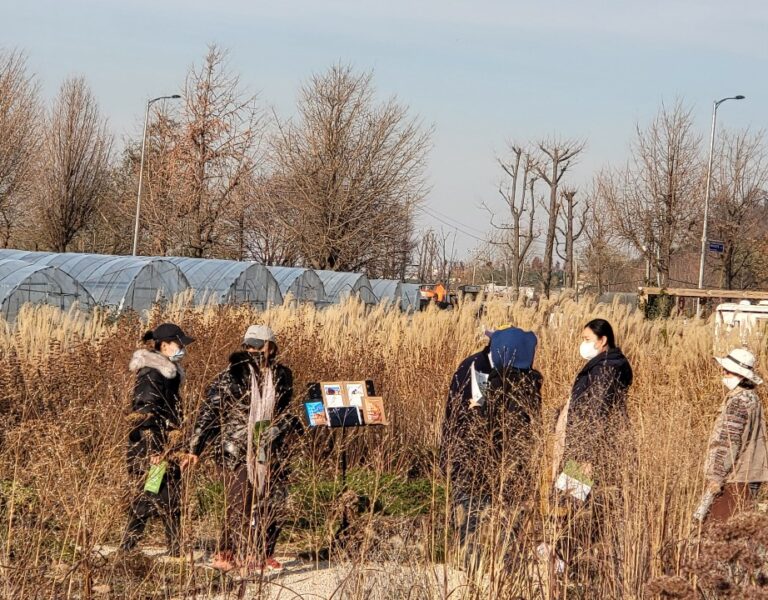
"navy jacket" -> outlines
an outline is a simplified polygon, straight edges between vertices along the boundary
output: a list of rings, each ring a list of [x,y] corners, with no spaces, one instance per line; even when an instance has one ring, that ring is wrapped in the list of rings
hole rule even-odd
[[[542,376],[534,369],[518,369],[511,367],[501,373],[493,368],[488,357],[489,348],[485,349],[466,358],[458,367],[453,377],[447,400],[440,453],[441,466],[446,473],[450,472],[451,483],[455,491],[470,495],[490,493],[502,461],[508,461],[511,455],[524,455],[532,420],[537,418],[540,409]],[[470,408],[471,390],[471,367],[473,363],[476,370],[489,375],[485,404],[481,407]]]
[[[633,380],[633,373],[630,363],[619,348],[612,348],[587,362],[577,375],[571,391],[571,398],[566,431],[566,457],[583,462],[594,462],[599,452],[607,449],[606,445],[612,442],[611,436],[616,432],[610,428],[610,423],[624,425],[626,421],[626,403],[627,391]]]

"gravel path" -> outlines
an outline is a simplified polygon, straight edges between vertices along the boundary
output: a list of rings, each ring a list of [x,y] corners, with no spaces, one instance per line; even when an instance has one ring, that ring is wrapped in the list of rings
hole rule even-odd
[[[284,566],[282,571],[265,573],[261,579],[257,577],[244,583],[245,592],[242,596],[243,586],[233,585],[234,591],[209,596],[210,600],[233,600],[237,598],[273,600],[335,600],[364,598],[368,600],[392,600],[405,597],[423,600],[461,597],[458,591],[466,585],[464,573],[445,565],[406,565],[395,562],[385,562],[376,564],[354,565],[350,563],[304,563],[290,557],[277,557]],[[140,552],[153,559],[161,562],[172,560],[164,556],[165,548],[143,547]],[[201,552],[195,552],[194,559],[197,567],[210,569]],[[114,554],[118,548],[107,546],[101,546],[95,550],[104,557]],[[108,589],[103,592],[108,596]]]
[[[454,597],[459,594],[450,594],[463,586],[463,573],[441,565],[425,566],[407,566],[397,563],[385,563],[373,565],[357,566],[346,564],[330,565],[326,563],[305,565],[291,564],[286,561],[286,568],[278,574],[267,575],[260,591],[258,584],[249,584],[245,598],[263,598],[271,600],[325,600],[347,598],[365,598],[369,600],[390,600],[404,597],[423,599]],[[214,600],[230,600],[234,595],[220,594]]]

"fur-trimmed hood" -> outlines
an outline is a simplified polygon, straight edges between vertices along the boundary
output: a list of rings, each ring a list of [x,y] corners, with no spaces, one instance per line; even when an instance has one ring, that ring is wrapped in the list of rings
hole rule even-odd
[[[129,370],[133,372],[137,372],[144,368],[151,368],[156,370],[162,374],[166,379],[173,379],[178,373],[183,379],[184,375],[183,369],[178,365],[172,362],[165,356],[157,352],[144,349],[141,349],[134,352],[129,365]]]

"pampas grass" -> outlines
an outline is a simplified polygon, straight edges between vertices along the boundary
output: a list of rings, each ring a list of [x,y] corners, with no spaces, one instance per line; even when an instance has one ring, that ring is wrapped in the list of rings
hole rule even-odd
[[[190,307],[188,296],[152,311],[144,320],[128,316],[116,319],[101,310],[88,315],[42,307],[24,307],[14,326],[0,327],[0,387],[4,426],[0,439],[0,596],[8,598],[93,598],[103,589],[120,598],[212,597],[227,592],[227,582],[186,565],[145,564],[121,567],[93,552],[102,544],[116,544],[121,534],[130,487],[123,464],[132,379],[126,367],[145,328],[171,319],[197,338],[184,365],[189,376],[183,390],[188,429],[208,384],[252,323],[267,323],[277,331],[282,361],[295,371],[297,415],[307,382],[372,378],[386,402],[390,427],[350,435],[350,467],[372,474],[370,501],[355,525],[353,550],[331,555],[331,561],[378,566],[370,571],[376,583],[370,586],[364,568],[342,586],[337,597],[358,598],[647,598],[661,588],[646,585],[657,577],[682,577],[688,584],[695,575],[685,568],[692,537],[690,518],[702,487],[703,448],[722,397],[717,371],[711,358],[715,345],[712,323],[675,318],[650,322],[628,307],[565,296],[536,304],[468,303],[455,310],[404,314],[383,306],[368,308],[354,300],[318,311],[310,306],[281,306],[260,313],[245,307]],[[531,507],[495,503],[483,526],[481,551],[468,562],[449,533],[444,481],[436,465],[446,391],[458,362],[483,346],[483,330],[508,323],[535,331],[539,338],[536,366],[544,376],[544,405],[534,460],[540,466]],[[636,373],[628,404],[633,428],[622,473],[622,491],[609,511],[601,540],[562,576],[554,577],[535,557],[535,547],[544,540],[556,546],[564,531],[547,499],[549,430],[581,365],[577,348],[583,325],[594,317],[608,318]],[[332,526],[324,522],[333,510],[321,493],[327,481],[338,481],[338,447],[329,453],[326,432],[309,433],[295,453],[297,484],[313,507],[311,519],[295,501],[280,548],[315,551],[330,543]],[[215,534],[216,516],[201,508],[199,497],[214,486],[214,475],[205,464],[186,480],[183,540],[189,549]],[[421,481],[431,488],[424,511],[398,519],[381,512],[382,486]],[[765,345],[756,337],[747,341],[765,366]],[[452,564],[465,572],[460,582],[445,569]],[[163,539],[159,529],[150,529],[147,544]]]

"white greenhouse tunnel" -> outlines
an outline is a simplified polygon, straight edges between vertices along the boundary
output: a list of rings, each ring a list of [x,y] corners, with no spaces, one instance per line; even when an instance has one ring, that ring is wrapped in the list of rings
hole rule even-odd
[[[266,266],[250,261],[180,257],[141,257],[72,253],[35,252],[0,248],[0,298],[2,314],[7,321],[14,321],[21,305],[28,303],[44,303],[67,309],[76,303],[85,309],[97,305],[117,312],[132,311],[142,315],[158,303],[170,301],[179,294],[191,290],[196,304],[221,304],[250,305],[261,310],[281,305],[288,299],[299,304],[309,303],[319,308],[355,297],[368,306],[382,302],[404,311],[418,310],[418,284],[381,279],[371,281],[362,274],[309,269],[298,267]]]

